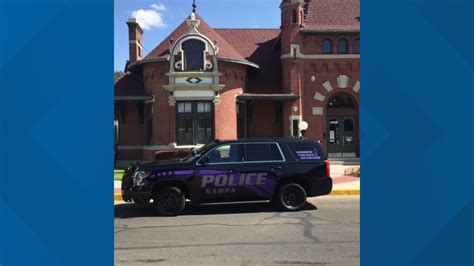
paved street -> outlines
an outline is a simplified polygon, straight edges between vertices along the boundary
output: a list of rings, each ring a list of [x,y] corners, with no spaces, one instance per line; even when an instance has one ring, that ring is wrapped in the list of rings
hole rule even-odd
[[[359,227],[360,223],[359,208],[360,196],[324,196],[310,199],[306,209],[302,212],[286,213],[275,212],[268,204],[255,204],[187,207],[180,217],[154,217],[151,210],[138,208],[132,204],[116,203],[115,208],[115,265],[151,265],[155,264],[172,265],[252,265],[256,264],[289,265],[359,265]]]

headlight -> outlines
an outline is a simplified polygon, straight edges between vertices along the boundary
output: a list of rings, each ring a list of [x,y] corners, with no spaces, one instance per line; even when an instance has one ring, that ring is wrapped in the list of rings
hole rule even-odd
[[[141,171],[136,171],[133,176],[134,186],[143,186],[144,184],[144,179],[150,176],[151,174],[151,172]]]

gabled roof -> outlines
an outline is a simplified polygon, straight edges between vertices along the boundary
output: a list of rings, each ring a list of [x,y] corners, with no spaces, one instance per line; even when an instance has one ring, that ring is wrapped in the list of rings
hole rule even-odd
[[[236,49],[223,38],[203,20],[200,16],[196,14],[196,18],[200,20],[200,24],[197,28],[197,31],[202,34],[208,38],[213,42],[217,41],[217,45],[219,48],[218,57],[224,59],[235,60],[244,62],[248,62]],[[171,45],[170,41],[172,38],[175,42],[181,37],[186,34],[189,30],[186,20],[185,20],[162,42],[145,57],[144,60],[156,59],[157,57],[161,57],[169,54],[169,50],[168,50]]]
[[[323,31],[325,30],[332,31],[330,30],[339,31],[350,30],[359,31],[360,29],[360,0],[307,0],[305,11],[306,15],[304,30],[319,30]]]
[[[280,29],[271,29],[231,28],[218,28],[214,30],[221,36],[226,39],[228,43],[232,43],[235,49],[245,58],[251,61],[250,59],[251,57],[260,45],[262,43],[273,40],[278,37],[280,33]]]

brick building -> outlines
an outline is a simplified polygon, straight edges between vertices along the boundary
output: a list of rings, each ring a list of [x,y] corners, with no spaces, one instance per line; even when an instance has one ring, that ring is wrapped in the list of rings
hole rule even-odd
[[[124,164],[133,160],[151,160],[155,151],[162,150],[196,147],[216,139],[231,139],[251,137],[301,137],[302,120],[307,122],[306,138],[320,141],[331,157],[359,157],[359,114],[360,70],[359,53],[360,5],[358,0],[283,0],[281,4],[281,27],[277,29],[228,29],[212,28],[195,11],[163,41],[146,56],[142,56],[142,44],[143,31],[134,19],[128,20],[130,57],[124,75],[115,82],[115,118],[119,127],[117,156],[118,164]]]

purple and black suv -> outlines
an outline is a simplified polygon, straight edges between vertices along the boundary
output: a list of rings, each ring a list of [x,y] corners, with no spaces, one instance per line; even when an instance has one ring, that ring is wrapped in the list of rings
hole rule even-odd
[[[153,205],[159,215],[173,216],[178,215],[184,208],[187,199],[193,204],[270,201],[282,210],[291,211],[300,210],[306,203],[306,198],[329,194],[332,189],[332,181],[329,170],[329,162],[326,158],[318,142],[298,139],[243,139],[231,141],[216,141],[192,152],[187,158],[145,163],[133,163],[125,170],[122,182],[122,198],[128,202],[134,202],[140,205],[147,205],[153,199]]]

